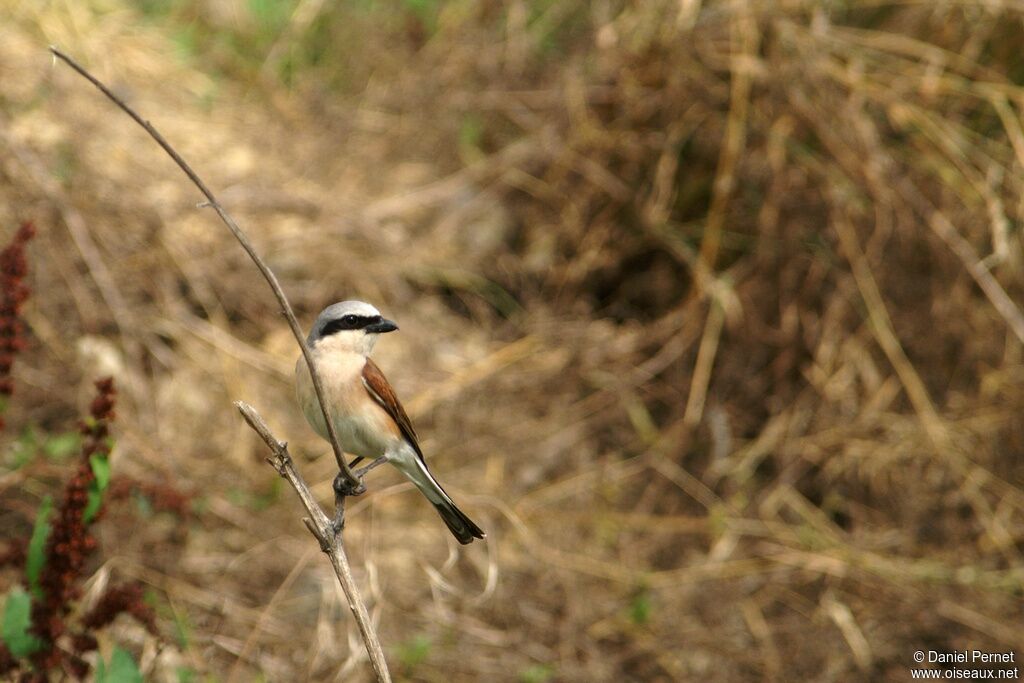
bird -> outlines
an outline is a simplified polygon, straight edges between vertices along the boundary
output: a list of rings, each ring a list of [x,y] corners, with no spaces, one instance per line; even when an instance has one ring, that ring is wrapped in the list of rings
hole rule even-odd
[[[487,536],[453,501],[428,469],[415,429],[395,392],[381,370],[369,357],[379,336],[398,330],[398,325],[383,317],[374,305],[361,301],[349,300],[329,305],[317,317],[306,340],[314,363],[320,375],[325,402],[341,447],[348,453],[364,458],[384,458],[406,476],[433,505],[450,531],[462,545]],[[298,403],[307,421],[316,433],[329,442],[330,438],[305,358],[301,354],[296,362],[295,378]]]

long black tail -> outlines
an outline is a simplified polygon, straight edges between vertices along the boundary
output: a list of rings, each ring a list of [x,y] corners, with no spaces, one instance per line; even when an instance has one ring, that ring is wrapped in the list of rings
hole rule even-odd
[[[392,457],[388,459],[406,475],[435,507],[448,528],[461,544],[471,543],[475,538],[484,539],[486,534],[466,515],[460,510],[428,470],[424,461],[410,448],[405,457]]]
[[[433,504],[448,528],[461,544],[471,543],[475,538],[484,539],[486,534],[445,495],[447,501]]]

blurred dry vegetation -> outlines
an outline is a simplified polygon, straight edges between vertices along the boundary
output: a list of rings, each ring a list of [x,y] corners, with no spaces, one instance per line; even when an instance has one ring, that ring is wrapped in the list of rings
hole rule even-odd
[[[408,404],[435,472],[490,537],[459,549],[431,509],[394,471],[377,470],[349,516],[349,549],[398,679],[431,681],[906,680],[915,649],[1024,651],[1024,356],[1021,222],[1024,218],[1024,5],[1014,1],[854,2],[549,1],[95,0],[79,3],[2,0],[0,28],[0,224],[5,236],[30,217],[41,232],[31,249],[30,349],[19,359],[0,469],[0,522],[5,536],[26,531],[40,500],[67,471],[46,443],[71,429],[97,375],[114,374],[121,388],[114,473],[175,487],[192,499],[187,520],[155,510],[145,495],[107,515],[87,602],[110,577],[142,580],[160,617],[161,641],[126,621],[116,635],[156,681],[367,680],[365,657],[331,571],[300,522],[297,502],[263,461],[265,453],[230,404],[249,400],[291,446],[321,499],[329,500],[334,461],[294,408],[290,377],[297,350],[264,282],[191,186],[142,132],[67,68],[51,68],[46,44],[59,44],[138,107],[206,177],[276,271],[306,325],[325,304],[353,296],[374,302],[403,328],[378,344],[378,360]]]

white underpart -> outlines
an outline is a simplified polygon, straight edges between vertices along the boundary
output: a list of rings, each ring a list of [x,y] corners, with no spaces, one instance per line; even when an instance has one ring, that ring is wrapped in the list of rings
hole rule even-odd
[[[416,452],[404,439],[398,446],[389,450],[386,455],[389,462],[402,472],[432,503],[437,504],[443,503],[454,504],[427,469],[425,464]]]
[[[361,377],[366,358],[357,348],[372,345],[373,341],[357,338],[356,333],[362,337],[377,337],[358,330],[340,332],[316,342],[311,352],[322,382],[325,401],[341,446],[346,452],[372,458],[382,456],[392,444],[402,440],[386,428],[388,418],[367,393]],[[316,397],[305,361],[301,356],[296,364],[296,387],[299,404],[310,425],[325,440],[329,439],[322,411]]]

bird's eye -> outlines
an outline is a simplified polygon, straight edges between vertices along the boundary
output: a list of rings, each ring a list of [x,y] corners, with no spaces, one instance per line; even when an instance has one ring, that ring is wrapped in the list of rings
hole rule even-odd
[[[343,317],[343,321],[347,324],[353,325],[358,321],[358,317],[352,314],[348,314]]]

